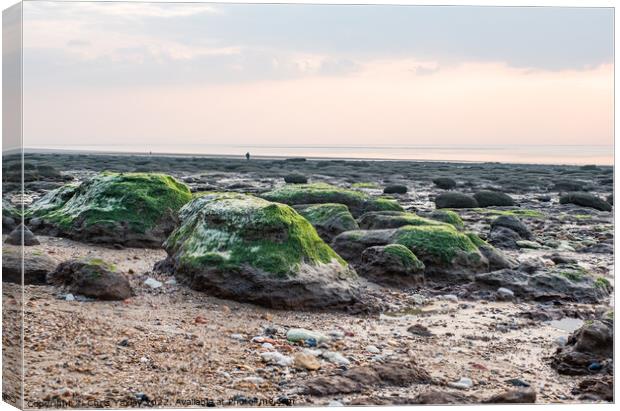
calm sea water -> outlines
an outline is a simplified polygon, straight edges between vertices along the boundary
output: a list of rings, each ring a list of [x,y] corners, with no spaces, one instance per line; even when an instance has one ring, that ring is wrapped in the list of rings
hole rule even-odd
[[[249,151],[253,156],[270,157],[296,157],[319,158],[361,159],[418,160],[472,162],[490,162],[544,164],[586,164],[613,165],[614,157],[613,146],[540,145],[534,146],[513,145],[481,146],[412,146],[360,146],[268,145],[148,145],[123,145],[46,146],[26,148],[35,150],[39,149],[104,152],[110,153],[167,154],[226,156],[242,156]]]

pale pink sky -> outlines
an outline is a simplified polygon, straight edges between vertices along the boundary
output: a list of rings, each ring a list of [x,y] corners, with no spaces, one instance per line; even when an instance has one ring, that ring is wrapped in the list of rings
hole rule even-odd
[[[325,144],[348,145],[397,144],[566,144],[613,145],[613,111],[612,14],[608,10],[576,9],[565,12],[560,9],[442,8],[378,8],[374,10],[317,6],[291,6],[179,5],[80,3],[26,3],[24,14],[24,136],[26,145],[143,144]],[[493,17],[495,24],[485,25]]]

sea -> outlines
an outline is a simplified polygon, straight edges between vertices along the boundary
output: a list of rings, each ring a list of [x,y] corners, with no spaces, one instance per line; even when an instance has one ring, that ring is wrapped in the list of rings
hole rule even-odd
[[[361,146],[343,145],[264,145],[182,144],[178,145],[166,144],[142,145],[103,145],[45,146],[25,147],[25,151],[45,152],[50,151],[148,155],[179,155],[229,157],[243,157],[248,152],[252,157],[273,158],[303,157],[311,159],[399,160],[458,162],[494,162],[524,164],[582,165],[590,164],[603,165],[614,165],[614,147],[601,145],[365,145]]]

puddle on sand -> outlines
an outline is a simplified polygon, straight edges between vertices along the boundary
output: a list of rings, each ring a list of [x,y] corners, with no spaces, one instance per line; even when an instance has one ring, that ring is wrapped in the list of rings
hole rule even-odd
[[[547,322],[547,324],[555,328],[571,333],[579,328],[584,324],[583,320],[576,318],[571,318],[567,317],[559,320],[552,320]]]

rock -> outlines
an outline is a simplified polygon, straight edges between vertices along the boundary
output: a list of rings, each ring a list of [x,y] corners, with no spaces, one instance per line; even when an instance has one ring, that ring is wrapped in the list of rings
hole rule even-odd
[[[582,181],[574,180],[561,180],[556,182],[554,186],[552,187],[551,191],[566,192],[573,192],[586,191],[586,183]]]
[[[267,200],[290,205],[335,203],[347,205],[352,215],[356,217],[368,211],[402,211],[402,207],[395,200],[383,198],[374,198],[360,191],[351,190],[323,183],[317,183],[313,184],[301,184],[287,185],[272,191],[262,194],[262,197]]]
[[[445,208],[474,208],[478,207],[478,204],[474,197],[462,193],[456,192],[444,192],[435,197],[435,204],[438,209]]]
[[[542,248],[542,245],[534,241],[524,240],[518,240],[520,241],[516,241],[516,243],[519,248],[534,249],[538,249]]]
[[[75,298],[73,294],[70,293],[65,295],[65,301],[70,301],[68,302],[75,301]]]
[[[401,185],[389,185],[391,186],[387,186],[383,189],[384,194],[403,194],[407,193],[408,189],[407,186]]]
[[[170,236],[164,245],[168,255],[169,264],[162,264],[170,268],[178,280],[199,291],[204,291],[215,296],[277,308],[311,309],[348,308],[359,301],[359,285],[357,275],[319,236],[310,223],[289,206],[238,193],[209,193],[190,202],[179,213],[180,225]]]
[[[359,229],[358,224],[351,214],[346,206],[342,204],[330,203],[324,204],[300,205],[294,206],[295,210],[312,224],[321,238],[327,242],[331,242],[333,238],[342,232]]]
[[[512,216],[500,216],[491,222],[491,228],[492,230],[497,227],[504,227],[509,229],[517,233],[523,239],[529,240],[533,238],[532,234],[528,227],[520,220],[516,217]]]
[[[521,390],[510,390],[494,395],[485,401],[485,403],[505,403],[522,404],[535,403],[537,396],[535,391],[531,389],[527,390]]]
[[[592,208],[596,209],[600,211],[612,211],[612,207],[609,203],[602,199],[592,194],[587,193],[583,192],[570,192],[560,196],[560,204],[574,204],[579,206]]]
[[[4,197],[2,200],[2,233],[11,232],[22,220],[21,209],[19,210],[8,200]],[[3,191],[7,190],[6,189],[5,185],[3,185]]]
[[[262,362],[270,364],[279,365],[277,366],[287,367],[293,365],[294,361],[292,357],[286,356],[278,352],[264,352],[260,354]]]
[[[382,229],[390,229],[397,228],[408,225],[418,226],[423,225],[443,225],[444,223],[418,216],[412,213],[397,211],[380,211],[378,212],[368,212],[359,217],[358,222],[361,229],[375,230]]]
[[[451,210],[446,210],[442,209],[440,210],[435,210],[428,214],[428,218],[438,221],[453,225],[456,229],[463,229],[464,225],[463,221],[457,213]]]
[[[367,352],[374,354],[378,354],[382,351],[380,349],[373,345],[369,345],[365,348]]]
[[[479,191],[473,196],[477,202],[479,207],[502,206],[514,206],[514,200],[508,195],[504,193],[495,191]]]
[[[159,281],[153,278],[148,277],[147,280],[144,281],[144,284],[153,289],[155,289],[160,288],[163,284]]]
[[[398,244],[390,244],[385,246],[376,246],[365,249],[362,253],[361,260],[361,264],[357,270],[359,275],[368,279],[376,283],[391,286],[407,286],[420,285],[424,283],[424,264],[405,246]]]
[[[478,402],[474,397],[470,397],[457,392],[436,391],[432,390],[418,394],[413,401],[414,404],[425,404],[429,405],[448,404],[458,404],[456,405],[468,404]]]
[[[328,361],[329,362],[336,364],[340,366],[346,366],[350,364],[350,361],[341,354],[337,352],[336,352],[327,351],[322,353],[322,357]]]
[[[614,196],[613,194],[606,196],[606,200],[609,204],[613,206],[614,204]]]
[[[578,386],[572,390],[572,394],[579,395],[579,400],[592,401],[604,401],[613,402],[614,398],[614,385],[613,376],[608,375],[597,378],[588,378],[580,381]]]
[[[443,295],[440,295],[436,298],[439,300],[450,301],[448,302],[458,303],[458,298],[456,295],[452,294],[447,294]]]
[[[331,395],[356,393],[379,385],[386,386],[406,387],[415,384],[429,384],[432,380],[430,374],[413,362],[391,360],[385,363],[376,363],[371,365],[355,367],[335,375],[327,376],[323,376],[308,380],[302,391],[307,395],[324,396]]]
[[[40,243],[33,233],[26,227],[22,223],[9,234],[5,240],[5,244],[18,245],[22,245],[22,231],[23,233],[23,245],[28,246],[39,245]]]
[[[74,239],[97,243],[118,244],[131,247],[155,248],[160,247],[165,238],[174,229],[176,212],[193,197],[187,186],[164,174],[132,173],[123,174],[104,172],[78,186],[72,185],[64,186],[47,194],[26,210],[26,218],[40,218],[47,230]]]
[[[567,344],[563,347],[559,347],[550,364],[561,374],[570,375],[582,375],[594,373],[608,372],[612,374],[613,370],[611,363],[613,360],[613,320],[606,319],[602,320],[587,321],[584,325],[569,336]],[[600,367],[590,367],[595,363],[600,364]]]
[[[22,257],[21,247],[3,247],[2,254],[2,281],[18,284],[22,284],[22,262],[23,264],[23,284],[32,284],[37,285],[46,284],[46,278],[49,273],[55,270],[58,264],[46,254],[25,250]]]
[[[515,296],[513,291],[507,288],[501,287],[497,289],[497,293],[501,300],[512,300]]]
[[[512,229],[500,226],[497,226],[492,228],[488,236],[488,242],[493,245],[505,249],[518,249],[517,241],[521,240],[520,236],[517,232],[512,230]]]
[[[508,384],[518,387],[530,387],[530,385],[529,383],[518,378],[514,378],[506,381]]]
[[[289,184],[306,184],[308,181],[307,177],[301,174],[293,173],[294,174],[289,174],[285,176],[284,177],[284,181]]]
[[[603,287],[597,286],[596,281],[587,275],[576,280],[572,280],[561,272],[539,272],[532,274],[510,269],[504,269],[486,273],[476,274],[475,279],[477,284],[495,287],[503,287],[512,290],[515,296],[526,300],[547,301],[559,300],[586,303],[598,303],[608,296],[609,291]]]
[[[408,332],[415,335],[423,337],[429,337],[433,336],[433,333],[428,330],[428,328],[421,324],[414,324],[407,329]]]
[[[434,184],[438,187],[442,189],[446,189],[448,190],[456,188],[457,184],[455,180],[451,178],[445,177],[439,177],[432,180]]]
[[[469,378],[465,377],[461,377],[458,382],[451,382],[447,385],[453,388],[464,390],[467,390],[473,387],[473,381]]]
[[[294,357],[294,364],[297,368],[311,370],[317,370],[321,368],[321,364],[316,358],[316,357],[310,354],[301,353],[297,353]]]
[[[94,259],[72,260],[61,263],[54,272],[50,273],[47,278],[48,283],[64,287],[72,293],[102,300],[123,300],[131,297],[133,293],[129,282],[122,274],[118,273],[113,265],[107,263],[102,260]]]
[[[344,406],[340,401],[332,400],[333,401],[328,401],[330,402],[326,405],[329,407],[339,407]]]
[[[292,328],[288,330],[286,336],[288,341],[293,342],[303,342],[312,339],[319,343],[325,342],[329,340],[329,338],[323,334],[318,332],[305,329],[301,328]]]

